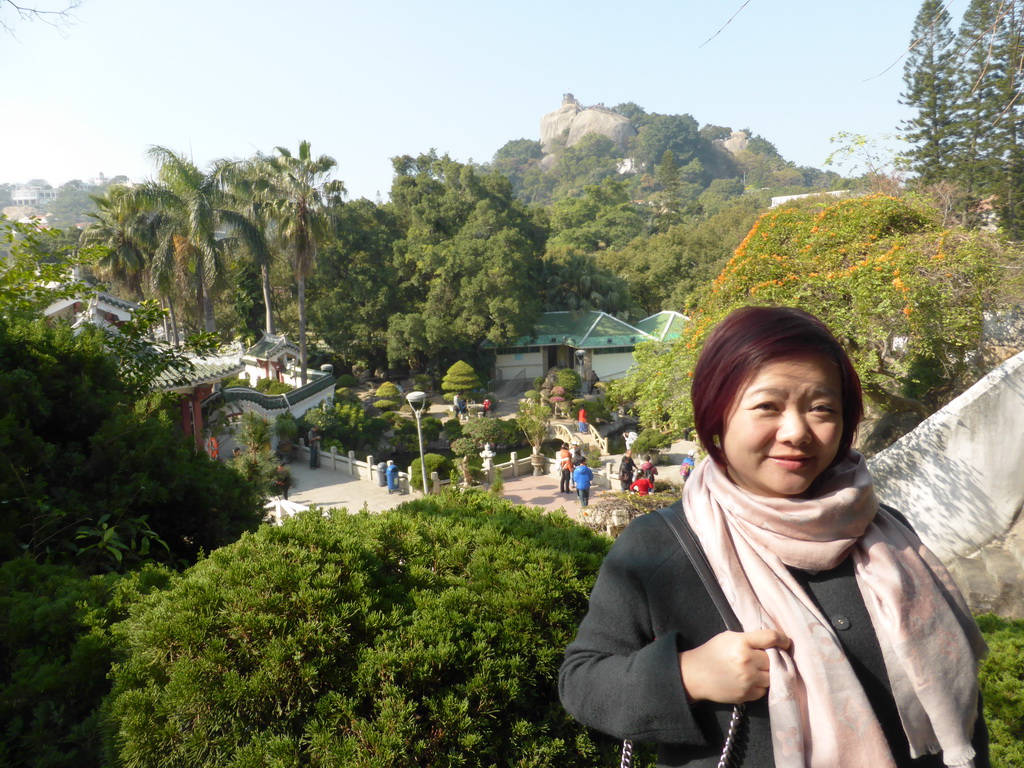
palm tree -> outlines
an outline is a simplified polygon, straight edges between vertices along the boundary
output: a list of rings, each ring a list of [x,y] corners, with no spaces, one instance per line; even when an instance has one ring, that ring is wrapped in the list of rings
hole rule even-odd
[[[152,217],[140,209],[127,188],[117,185],[109,188],[104,195],[90,195],[97,207],[97,212],[85,214],[97,221],[84,230],[81,242],[82,246],[98,246],[103,254],[97,263],[98,271],[102,276],[119,281],[139,300],[145,298],[142,287],[143,279],[155,242]]]
[[[337,180],[329,180],[330,172],[338,165],[334,159],[324,155],[313,157],[309,141],[301,141],[296,157],[286,148],[276,147],[277,155],[266,160],[271,173],[276,199],[271,203],[278,234],[285,241],[290,252],[298,289],[299,335],[301,382],[306,384],[307,352],[305,292],[306,279],[312,271],[319,245],[329,234],[331,219],[330,212],[332,207],[342,202],[345,194],[344,184]]]
[[[271,204],[272,188],[268,165],[257,157],[252,161],[225,166],[222,175],[230,207],[224,217],[231,230],[230,238],[242,242],[251,254],[260,268],[265,309],[265,332],[272,335],[276,333],[273,311],[272,290],[270,274],[272,254],[266,233],[271,229]]]
[[[199,324],[207,331],[215,331],[212,291],[225,274],[223,250],[215,234],[218,217],[224,213],[217,205],[223,198],[219,171],[203,172],[189,160],[167,148],[153,145],[147,155],[159,164],[158,183],[150,183],[136,188],[132,191],[154,210],[164,214],[161,249],[164,259],[173,258],[180,271],[188,271],[193,279]]]

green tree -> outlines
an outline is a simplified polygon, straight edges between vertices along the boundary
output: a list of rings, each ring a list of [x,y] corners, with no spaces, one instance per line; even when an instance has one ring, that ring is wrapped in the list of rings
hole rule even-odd
[[[911,33],[911,50],[904,64],[903,80],[907,88],[901,96],[901,102],[916,111],[916,115],[902,123],[904,136],[913,146],[905,155],[922,184],[932,184],[944,178],[948,174],[953,155],[952,136],[954,128],[954,82],[955,74],[953,34],[950,28],[950,17],[942,0],[924,0]]]
[[[472,366],[461,360],[453,364],[447,371],[442,381],[442,389],[445,393],[452,394],[457,393],[461,394],[482,388],[482,383]]]
[[[405,280],[403,311],[393,314],[388,320],[388,357],[392,363],[408,362],[421,370],[430,364],[439,369],[442,360],[463,357],[463,351],[485,339],[500,345],[528,332],[539,312],[540,303],[536,288],[544,232],[530,213],[513,198],[508,179],[497,173],[479,173],[472,167],[432,153],[415,158],[408,156],[393,158],[396,175],[391,192],[390,209],[406,236],[395,243],[395,256]]]
[[[182,155],[164,147],[154,146],[148,152],[149,157],[159,164],[158,182],[131,188],[140,204],[162,214],[160,253],[157,258],[165,260],[171,272],[189,272],[193,283],[198,326],[209,333],[215,331],[213,292],[222,286],[226,270],[222,247],[215,235],[222,197],[217,170],[203,171]]]
[[[649,426],[664,426],[677,433],[690,423],[689,378],[706,335],[734,307],[755,304],[798,306],[821,317],[836,333],[851,355],[868,398],[882,412],[910,411],[926,417],[971,383],[979,372],[973,368],[981,332],[983,311],[995,306],[994,277],[1004,255],[999,242],[987,236],[959,229],[945,230],[936,225],[934,213],[904,200],[876,196],[826,204],[776,209],[762,216],[721,273],[692,306],[687,334],[671,344],[641,343],[636,352],[638,366],[623,393],[635,400],[641,420]]]
[[[111,354],[107,337],[98,328],[86,327],[75,333],[65,324],[0,319],[0,486],[0,497],[7,501],[0,529],[0,560],[24,554],[39,560],[73,561],[91,570],[121,570],[148,559],[192,563],[200,552],[226,544],[257,525],[263,515],[260,497],[226,466],[195,450],[194,443],[182,436],[176,422],[181,417],[177,403],[140,396],[161,366],[137,360],[145,347],[132,343]],[[138,331],[127,325],[122,333],[135,337]]]
[[[326,154],[314,158],[309,141],[301,141],[296,156],[284,147],[276,147],[277,155],[268,160],[274,187],[273,214],[279,234],[286,242],[292,261],[298,291],[300,374],[302,385],[307,381],[307,344],[306,281],[312,271],[319,247],[328,237],[332,229],[331,215],[334,207],[343,201],[345,190],[343,182],[328,178],[338,163]]]
[[[412,300],[407,291],[403,265],[397,263],[394,246],[402,233],[390,208],[365,199],[345,203],[336,212],[337,234],[321,249],[316,268],[308,283],[309,320],[334,353],[348,364],[364,362],[370,369],[387,367],[388,318],[395,308],[405,305]]]

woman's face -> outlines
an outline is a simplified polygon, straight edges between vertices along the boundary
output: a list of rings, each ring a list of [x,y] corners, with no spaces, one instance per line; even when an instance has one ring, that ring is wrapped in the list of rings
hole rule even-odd
[[[726,416],[722,445],[729,477],[738,486],[756,495],[772,497],[793,497],[802,495],[835,458],[843,431],[841,380],[838,367],[824,357],[813,356],[768,364],[755,373],[748,383],[739,390]]]

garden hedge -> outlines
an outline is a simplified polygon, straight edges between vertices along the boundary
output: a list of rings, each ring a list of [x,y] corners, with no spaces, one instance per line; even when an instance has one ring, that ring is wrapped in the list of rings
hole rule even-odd
[[[128,653],[113,671],[114,687],[108,710],[121,763],[137,767],[318,766],[608,766],[615,746],[602,738],[599,744],[561,708],[557,694],[557,674],[564,651],[585,611],[587,596],[608,543],[560,514],[546,515],[479,493],[429,497],[381,515],[307,512],[278,527],[267,527],[211,554],[164,592],[152,596],[115,630]]]

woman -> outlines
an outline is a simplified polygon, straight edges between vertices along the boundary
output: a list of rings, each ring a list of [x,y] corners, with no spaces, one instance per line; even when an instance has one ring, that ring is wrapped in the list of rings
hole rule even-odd
[[[988,766],[987,732],[981,715],[976,669],[985,644],[951,578],[896,512],[878,506],[864,458],[850,449],[862,411],[860,383],[848,357],[826,327],[812,315],[789,308],[745,308],[733,313],[710,334],[694,372],[692,393],[697,434],[709,454],[694,470],[683,489],[683,511],[745,631],[728,633],[709,595],[660,514],[639,517],[622,533],[603,563],[586,616],[563,664],[559,689],[566,708],[581,721],[614,736],[658,743],[659,766],[716,766],[734,703],[748,702],[743,765],[826,768]]]
[[[637,467],[632,457],[631,451],[627,449],[621,460],[619,470],[619,478],[621,491],[625,492],[629,491],[637,470]]]

